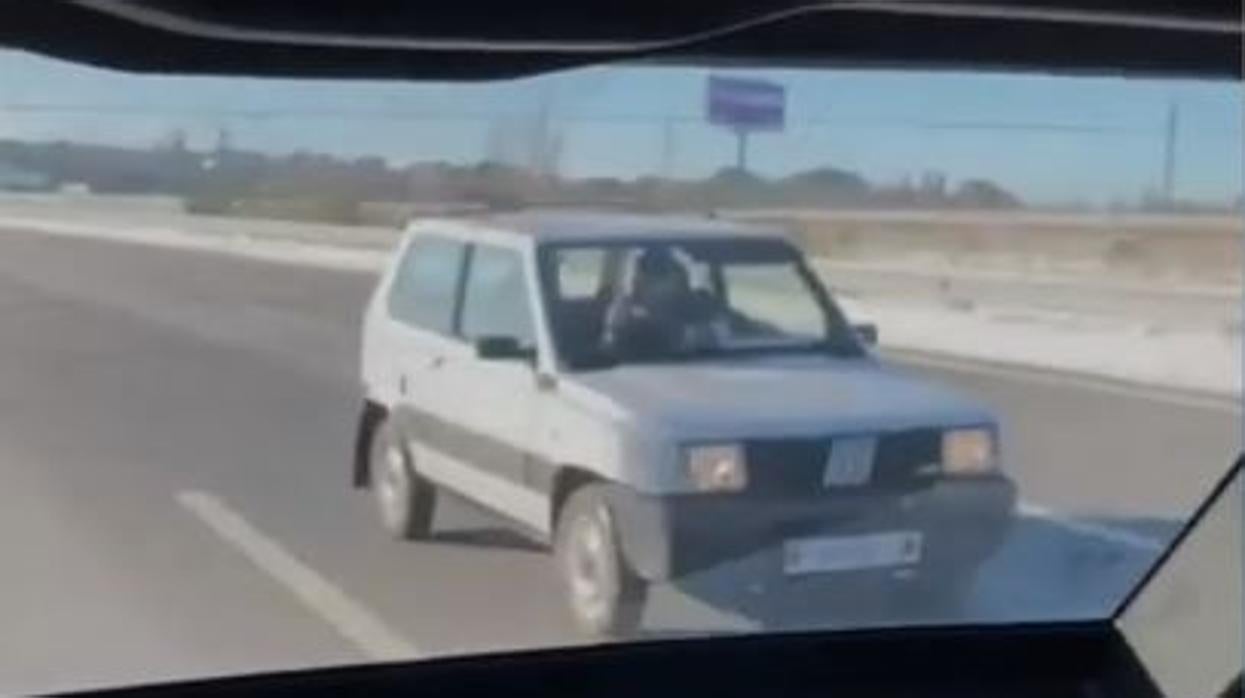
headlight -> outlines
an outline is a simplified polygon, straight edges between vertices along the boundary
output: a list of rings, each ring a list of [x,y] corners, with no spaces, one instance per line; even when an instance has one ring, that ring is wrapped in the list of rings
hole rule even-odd
[[[747,474],[742,445],[737,444],[713,444],[692,446],[685,448],[685,461],[689,479],[696,490],[703,492],[732,492],[744,489],[747,484]]]
[[[997,456],[993,431],[985,428],[947,430],[942,436],[942,466],[945,473],[952,475],[976,475],[992,472],[997,466]]]

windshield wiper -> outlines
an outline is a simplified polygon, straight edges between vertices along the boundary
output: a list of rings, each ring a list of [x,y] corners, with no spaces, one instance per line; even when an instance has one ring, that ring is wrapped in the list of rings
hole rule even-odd
[[[741,356],[752,356],[829,353],[838,356],[845,356],[852,355],[852,348],[835,345],[827,341],[815,342],[780,344],[762,344],[747,346],[725,347],[721,346],[700,348],[685,355],[690,358],[711,358]]]
[[[827,340],[821,341],[784,344],[761,344],[750,346],[727,347],[721,346],[705,346],[685,351],[620,357],[603,353],[577,359],[570,364],[575,370],[586,371],[604,370],[618,366],[671,363],[684,363],[707,359],[772,355],[809,354],[824,354],[839,358],[852,358],[864,355],[858,346],[849,340]]]

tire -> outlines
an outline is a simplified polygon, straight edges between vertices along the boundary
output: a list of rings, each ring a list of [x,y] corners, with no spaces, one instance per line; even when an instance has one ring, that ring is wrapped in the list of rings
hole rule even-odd
[[[622,554],[611,512],[606,502],[603,486],[585,485],[572,492],[559,514],[555,534],[555,555],[572,619],[581,632],[595,638],[625,637],[634,634],[640,626],[649,586],[631,570]]]
[[[436,501],[436,492],[432,483],[419,475],[413,459],[388,419],[376,426],[370,445],[368,458],[370,487],[376,499],[382,525],[392,538],[399,540],[426,540],[432,532]]]

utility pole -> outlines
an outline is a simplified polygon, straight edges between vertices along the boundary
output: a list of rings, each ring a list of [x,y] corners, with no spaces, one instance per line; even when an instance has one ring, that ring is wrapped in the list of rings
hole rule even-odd
[[[660,162],[658,177],[665,179],[671,179],[673,175],[674,160],[675,138],[674,130],[675,126],[675,120],[669,117],[665,117],[662,123],[662,132]]]
[[[1162,185],[1163,203],[1170,208],[1175,202],[1175,188],[1176,148],[1178,125],[1178,107],[1174,101],[1169,104],[1164,137],[1164,152]]]
[[[218,159],[222,157],[232,149],[233,141],[231,131],[224,125],[218,127],[217,132],[217,136],[215,146],[215,154]]]

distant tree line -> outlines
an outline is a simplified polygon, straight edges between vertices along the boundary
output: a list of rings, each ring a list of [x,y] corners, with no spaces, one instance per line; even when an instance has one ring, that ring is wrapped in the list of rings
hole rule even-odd
[[[826,166],[772,179],[729,167],[703,179],[630,178],[569,178],[497,161],[474,164],[421,163],[395,167],[378,157],[343,158],[308,152],[279,155],[233,149],[222,143],[214,151],[192,151],[176,138],[147,149],[60,142],[36,143],[0,140],[0,165],[44,176],[52,188],[75,183],[104,194],[162,194],[182,197],[191,212],[214,213],[244,212],[277,215],[282,211],[263,211],[264,205],[302,206],[296,216],[351,222],[363,202],[462,202],[501,208],[534,204],[624,205],[660,209],[735,207],[1017,208],[1024,205],[1018,196],[988,179],[969,179],[950,187],[942,175],[923,175],[919,183],[876,184],[851,171]]]

